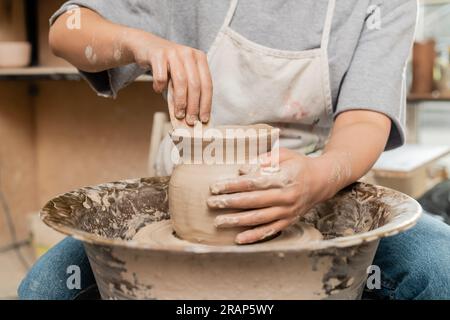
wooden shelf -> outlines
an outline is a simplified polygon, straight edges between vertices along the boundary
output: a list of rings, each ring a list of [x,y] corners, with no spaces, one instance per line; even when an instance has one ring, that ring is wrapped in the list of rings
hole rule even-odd
[[[26,68],[0,68],[0,81],[10,80],[21,81],[45,80],[66,81],[79,81],[83,79],[75,67],[28,67]],[[446,101],[450,102],[450,94],[441,95],[425,94],[409,94],[407,98],[408,102],[414,103],[415,102],[440,101]],[[149,75],[142,75],[135,80],[138,82],[151,82],[153,78]]]
[[[0,68],[0,80],[20,80],[24,81],[37,80],[55,80],[76,81],[80,81],[82,78],[76,69],[72,67],[29,67],[25,68]],[[139,77],[136,81],[143,82],[151,82],[153,78],[149,75],[144,75]]]
[[[442,5],[449,4],[450,2],[449,0],[419,0],[419,4],[422,5]]]
[[[27,68],[8,68],[0,69],[0,80],[75,80],[77,81],[81,79],[81,77],[75,68],[67,67],[31,67]]]
[[[438,101],[449,101],[450,103],[450,94],[440,94],[436,95],[432,94],[411,94],[407,97],[408,102],[417,102]]]

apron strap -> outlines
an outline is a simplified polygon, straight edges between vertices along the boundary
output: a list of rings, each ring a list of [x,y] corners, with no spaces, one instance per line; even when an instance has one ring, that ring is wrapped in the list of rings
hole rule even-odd
[[[230,6],[225,19],[222,29],[229,26],[230,25],[236,11],[238,3],[238,0],[231,0]]]
[[[324,29],[322,37],[321,46],[325,51],[326,49],[327,51],[331,32],[331,30],[336,2],[336,0],[329,0],[328,8],[327,13]]]

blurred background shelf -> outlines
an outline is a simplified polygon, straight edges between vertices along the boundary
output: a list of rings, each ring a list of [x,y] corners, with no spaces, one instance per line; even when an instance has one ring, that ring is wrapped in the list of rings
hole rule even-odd
[[[26,68],[10,68],[0,69],[0,80],[80,80],[81,78],[76,69],[71,67],[30,67]]]
[[[450,1],[448,0],[419,0],[419,3],[425,5],[439,5],[446,4],[450,3]]]
[[[0,68],[0,81],[2,80],[6,81],[19,80],[29,81],[36,80],[55,80],[78,81],[82,79],[76,68],[68,66],[66,67],[58,67],[45,66],[41,67],[15,68]],[[148,82],[152,81],[152,77],[149,75],[144,75],[135,80],[141,82]]]

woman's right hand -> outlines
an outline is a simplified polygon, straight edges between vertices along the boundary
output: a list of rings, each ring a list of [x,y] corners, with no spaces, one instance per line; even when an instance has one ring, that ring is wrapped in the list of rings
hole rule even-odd
[[[180,120],[185,119],[188,125],[194,125],[199,120],[204,123],[208,122],[210,118],[212,95],[212,81],[206,54],[202,51],[172,42],[143,31],[137,31],[134,35],[130,36],[126,43],[127,48],[134,58],[134,60],[141,68],[151,68],[153,77],[153,87],[155,91],[159,93],[164,91],[170,83],[173,87],[174,111],[175,117]]]
[[[170,84],[173,88],[174,107],[173,113],[179,120],[186,119],[186,124],[193,125],[198,119],[205,123],[209,121],[210,115],[212,95],[212,82],[206,55],[202,51],[174,43],[142,30],[131,28],[110,22],[95,12],[87,8],[80,8],[79,12],[83,27],[68,29],[73,13],[69,10],[58,18],[51,27],[49,38],[50,46],[54,54],[68,61],[79,69],[87,72],[96,73],[135,62],[142,67],[152,70],[154,81],[153,85],[156,92],[162,92]]]

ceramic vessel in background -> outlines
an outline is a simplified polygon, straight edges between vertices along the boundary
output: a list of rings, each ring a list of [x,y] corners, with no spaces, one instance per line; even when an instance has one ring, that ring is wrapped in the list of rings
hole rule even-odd
[[[435,44],[435,40],[429,40],[425,42],[415,42],[413,49],[413,78],[411,90],[411,93],[416,94],[430,94],[434,89],[434,82],[433,77],[436,55]]]
[[[239,176],[239,169],[244,165],[250,165],[261,154],[271,151],[272,147],[278,140],[278,130],[267,125],[255,125],[251,126],[230,126],[214,128],[224,134],[209,138],[204,135],[191,135],[172,133],[172,139],[177,145],[183,162],[176,166],[170,180],[169,191],[170,196],[169,209],[174,230],[179,238],[193,242],[214,245],[225,245],[234,244],[236,235],[246,228],[235,228],[219,229],[214,226],[214,219],[218,215],[237,211],[212,210],[208,207],[206,201],[211,194],[210,187],[215,181]],[[208,151],[214,143],[222,152],[221,156],[217,156],[213,159],[205,159],[210,154]],[[188,152],[179,146],[183,144],[192,146],[192,151],[197,145],[199,154],[194,155],[194,152]]]
[[[4,42],[0,42],[0,68],[17,68],[26,67],[30,64],[31,58],[31,45],[29,42],[19,41],[14,41],[10,42],[6,41]]]

